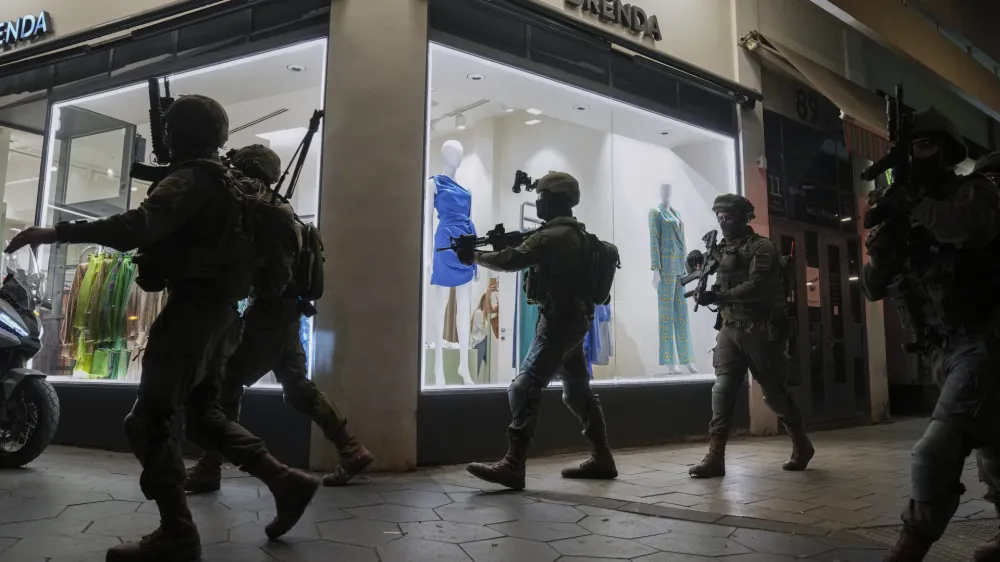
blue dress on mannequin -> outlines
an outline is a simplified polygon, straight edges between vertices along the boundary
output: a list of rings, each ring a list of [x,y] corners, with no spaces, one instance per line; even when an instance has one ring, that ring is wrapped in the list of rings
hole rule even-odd
[[[476,235],[476,231],[471,219],[471,193],[448,176],[438,175],[433,177],[436,187],[434,205],[439,221],[434,237],[433,264],[431,278],[431,285],[447,287],[457,287],[473,281],[476,271],[476,266],[462,264],[454,251],[437,252],[437,248],[447,247],[451,245],[451,238],[457,238],[464,235]]]

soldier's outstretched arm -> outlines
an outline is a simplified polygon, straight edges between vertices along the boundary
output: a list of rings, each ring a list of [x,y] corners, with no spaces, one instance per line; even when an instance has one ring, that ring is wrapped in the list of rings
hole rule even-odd
[[[776,274],[779,266],[779,256],[776,248],[773,243],[765,238],[759,238],[752,245],[750,249],[750,275],[746,281],[718,295],[721,303],[751,303],[760,302],[768,294],[767,283],[780,281]]]
[[[523,271],[544,261],[559,251],[560,240],[555,229],[545,229],[537,231],[524,240],[520,245],[495,252],[484,252],[475,254],[475,263],[494,271],[509,272]]]
[[[176,171],[160,182],[145,201],[136,209],[100,220],[85,222],[61,223],[56,226],[58,240],[62,242],[99,244],[121,251],[128,251],[157,242],[173,232],[195,215],[211,194],[212,190],[195,184],[193,171],[188,168]]]
[[[912,209],[912,215],[915,221],[929,230],[939,242],[976,247],[990,243],[1000,232],[1000,190],[987,180],[972,176],[957,190],[941,201],[925,197],[915,204]]]

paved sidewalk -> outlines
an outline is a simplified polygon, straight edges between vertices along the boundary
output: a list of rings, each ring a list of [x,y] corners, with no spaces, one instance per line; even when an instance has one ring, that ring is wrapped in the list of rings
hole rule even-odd
[[[619,456],[620,479],[614,482],[572,483],[558,478],[558,469],[579,459],[571,456],[531,460],[528,490],[521,493],[502,492],[468,476],[461,467],[434,468],[404,475],[375,475],[347,488],[322,490],[301,523],[280,543],[267,543],[262,526],[274,513],[271,496],[257,481],[231,468],[220,493],[190,499],[205,545],[205,562],[328,562],[609,562],[613,561],[668,562],[722,560],[736,562],[879,562],[895,530],[881,525],[896,525],[908,480],[908,450],[924,424],[918,420],[883,426],[821,433],[815,436],[819,452],[811,470],[796,475],[779,470],[789,448],[785,438],[735,440],[730,449],[727,478],[710,481],[691,481],[686,475],[687,466],[701,459],[703,443],[623,452]],[[0,562],[100,562],[108,546],[140,537],[157,526],[156,507],[138,492],[138,463],[128,454],[53,447],[29,469],[0,472]],[[965,481],[970,490],[961,512],[969,523],[989,530],[992,509],[978,499],[974,472]],[[940,550],[931,561],[969,560],[965,551]]]

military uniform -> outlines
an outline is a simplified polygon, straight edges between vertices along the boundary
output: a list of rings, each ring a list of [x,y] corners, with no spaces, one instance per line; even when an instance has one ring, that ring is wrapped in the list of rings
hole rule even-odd
[[[153,185],[147,199],[136,209],[98,221],[58,224],[54,233],[54,242],[100,244],[123,252],[138,249],[139,285],[148,291],[165,287],[170,297],[151,327],[135,404],[123,423],[132,450],[143,466],[139,484],[145,496],[157,504],[161,517],[161,527],[140,541],[110,548],[106,557],[109,562],[142,561],[186,562],[200,557],[200,540],[184,494],[185,470],[180,447],[171,430],[171,419],[178,410],[184,409],[187,437],[204,448],[218,449],[241,468],[264,481],[276,497],[277,516],[266,528],[267,535],[276,539],[297,523],[320,483],[315,478],[285,466],[267,452],[264,442],[225,416],[217,403],[222,370],[239,343],[242,327],[236,304],[249,290],[249,265],[253,256],[252,243],[240,235],[245,213],[236,188],[216,152],[228,135],[228,118],[220,104],[202,96],[185,96],[173,104],[166,116],[173,165],[165,179]],[[47,229],[28,229],[11,247],[53,240]]]
[[[544,225],[518,246],[494,252],[476,254],[474,262],[489,269],[508,272],[530,270],[525,277],[525,290],[530,301],[538,304],[540,313],[535,335],[518,375],[509,386],[508,394],[513,419],[507,431],[510,448],[504,459],[496,464],[471,463],[467,469],[476,477],[517,489],[525,488],[524,467],[528,445],[534,436],[539,414],[538,410],[542,392],[555,376],[559,376],[563,386],[563,401],[583,425],[583,432],[593,447],[593,456],[579,467],[563,470],[563,477],[609,479],[618,476],[607,440],[605,422],[599,398],[591,390],[583,344],[594,315],[593,298],[575,289],[587,274],[583,269],[585,227],[568,213],[579,201],[579,185],[569,174],[552,173],[539,180],[537,191],[540,197],[539,216],[545,220],[546,211],[541,203],[543,197],[568,195],[563,216],[548,217]]]
[[[244,327],[241,343],[227,363],[221,384],[219,403],[228,420],[238,421],[245,388],[254,385],[269,372],[273,372],[283,391],[285,402],[314,421],[337,448],[341,458],[340,466],[324,478],[324,485],[344,485],[375,459],[347,428],[347,419],[308,377],[307,356],[300,338],[302,307],[294,282],[282,294],[271,294],[255,289],[251,303],[243,315]],[[240,179],[244,192],[253,197],[268,197],[268,185],[276,182],[281,173],[279,156],[266,147],[254,145],[236,152],[232,160],[233,167],[246,175]],[[205,493],[217,490],[221,487],[222,454],[216,450],[206,450],[198,463],[188,471],[185,488],[192,493]]]
[[[912,496],[903,512],[904,531],[887,559],[891,562],[921,561],[933,543],[941,538],[965,491],[960,481],[965,460],[973,449],[980,449],[981,476],[989,482],[998,483],[997,448],[1000,444],[1000,387],[996,378],[1000,368],[1000,298],[989,284],[1000,277],[1000,267],[996,258],[1000,249],[1000,190],[980,175],[957,177],[952,167],[964,158],[965,146],[954,125],[934,110],[914,114],[914,137],[942,139],[944,158],[939,164],[944,173],[935,174],[933,182],[905,187],[910,195],[908,215],[896,215],[875,229],[867,242],[871,261],[863,267],[860,290],[871,301],[889,299],[898,309],[902,325],[912,334],[911,350],[922,353],[942,390],[926,431],[912,450]],[[976,552],[975,561],[1000,560],[1000,535]]]
[[[747,370],[760,385],[766,403],[777,415],[792,437],[794,447],[791,460],[785,463],[784,470],[805,470],[814,452],[803,427],[802,416],[786,384],[788,323],[785,311],[785,288],[779,252],[770,240],[757,234],[746,224],[752,216],[753,208],[745,198],[735,195],[724,195],[717,198],[713,208],[716,212],[734,213],[741,224],[734,235],[724,238],[714,251],[718,266],[716,281],[710,304],[719,304],[718,333],[712,360],[717,379],[712,391],[712,417],[709,430],[711,439],[709,452],[701,464],[692,467],[689,475],[699,478],[719,477],[725,474],[724,457],[725,447],[732,430],[736,403],[745,384]]]

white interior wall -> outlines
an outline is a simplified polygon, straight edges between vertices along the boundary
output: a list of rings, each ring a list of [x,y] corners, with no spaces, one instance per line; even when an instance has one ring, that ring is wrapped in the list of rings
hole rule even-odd
[[[534,193],[514,194],[511,189],[515,170],[521,169],[536,179],[551,171],[565,171],[577,178],[581,186],[581,204],[575,209],[577,217],[595,234],[618,245],[623,265],[617,276],[612,306],[615,354],[610,366],[594,366],[596,379],[646,378],[666,374],[666,367],[658,365],[659,328],[656,291],[651,280],[648,211],[659,204],[660,184],[669,182],[675,187],[672,204],[683,216],[687,249],[702,248],[703,233],[717,227],[710,205],[718,194],[736,190],[733,182],[734,150],[731,141],[714,141],[670,149],[548,117],[532,127],[524,124],[524,117],[502,116],[473,122],[468,129],[434,137],[429,146],[429,174],[439,173],[442,167],[440,148],[446,140],[457,140],[464,146],[464,159],[455,179],[473,194],[472,218],[480,236],[500,221],[509,229],[520,226],[521,204],[535,199]],[[517,292],[516,274],[500,274],[499,319],[502,338],[493,350],[493,382],[508,383],[517,373],[512,361],[517,330],[514,315]],[[703,310],[694,315],[692,302],[688,301],[694,350],[702,372],[710,369],[711,362],[704,354],[714,346],[714,315]],[[483,271],[473,287],[473,308],[486,288],[489,273]],[[424,319],[425,345],[435,337],[429,329],[429,310]],[[430,260],[429,248],[425,248],[425,260]]]

